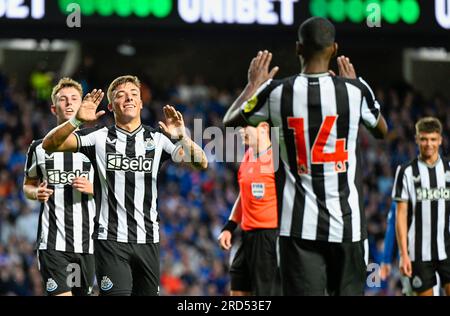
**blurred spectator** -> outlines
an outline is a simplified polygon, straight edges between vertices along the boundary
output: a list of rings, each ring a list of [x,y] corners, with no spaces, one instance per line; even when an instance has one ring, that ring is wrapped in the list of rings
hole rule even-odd
[[[47,65],[45,61],[40,61],[37,65],[36,69],[31,73],[30,79],[30,83],[37,100],[48,101],[50,97],[52,89],[52,82],[54,75],[47,70]]]
[[[36,242],[38,226],[39,216],[38,212],[33,212],[26,204],[22,204],[21,212],[16,221],[16,235],[26,240],[29,244],[33,244]]]

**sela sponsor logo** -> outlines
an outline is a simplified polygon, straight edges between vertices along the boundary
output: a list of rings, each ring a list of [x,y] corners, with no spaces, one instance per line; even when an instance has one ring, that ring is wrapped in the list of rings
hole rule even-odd
[[[113,286],[113,284],[112,282],[107,276],[103,276],[100,287],[101,287],[101,290],[105,291],[109,291]]]
[[[50,278],[47,280],[46,287],[47,292],[51,292],[55,291],[58,287],[57,283],[51,278]]]
[[[124,156],[121,154],[113,154],[109,153],[111,154],[107,154],[107,170],[114,171],[120,171],[118,170],[127,171],[139,171],[147,173],[152,173],[153,158],[145,158],[142,156],[131,158]]]
[[[416,191],[416,196],[418,201],[429,200],[440,200],[438,199],[450,200],[450,189],[446,188],[430,188],[432,189],[424,188],[417,188]]]
[[[52,185],[67,185],[71,184],[74,178],[80,177],[84,177],[89,180],[89,171],[76,170],[72,171],[64,171],[58,170],[51,169],[47,170],[47,175],[48,183]]]

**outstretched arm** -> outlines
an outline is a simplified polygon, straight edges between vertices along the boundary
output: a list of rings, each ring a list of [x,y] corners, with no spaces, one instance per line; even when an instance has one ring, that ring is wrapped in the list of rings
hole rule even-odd
[[[272,54],[266,50],[263,52],[259,51],[256,57],[251,60],[248,72],[248,82],[241,94],[233,103],[225,115],[223,121],[224,125],[227,127],[247,126],[247,123],[241,114],[241,105],[253,96],[261,85],[268,80],[273,78],[279,70],[279,67],[274,67],[269,73],[269,68],[272,58]]]
[[[42,144],[44,150],[52,152],[58,151],[75,152],[77,149],[77,141],[76,137],[73,133],[83,122],[91,122],[96,120],[106,112],[104,111],[100,111],[96,113],[97,108],[103,98],[104,94],[101,90],[95,90],[85,96],[79,109],[75,117],[51,130],[45,137]]]

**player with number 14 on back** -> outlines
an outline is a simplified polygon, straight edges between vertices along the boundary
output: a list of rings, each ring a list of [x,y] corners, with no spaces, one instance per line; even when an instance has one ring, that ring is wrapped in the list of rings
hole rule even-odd
[[[358,132],[361,121],[376,138],[383,138],[387,132],[386,124],[372,90],[361,78],[357,79],[353,67],[348,58],[338,57],[339,76],[335,76],[329,72],[330,61],[337,53],[338,46],[335,42],[335,27],[325,18],[313,17],[302,23],[298,33],[297,52],[302,64],[302,73],[280,80],[272,80],[279,67],[269,70],[272,55],[267,51],[260,51],[250,64],[248,75],[248,84],[223,118],[225,126],[238,126],[255,125],[262,121],[268,121],[271,126],[279,128],[279,137],[271,142],[280,146],[281,163],[276,173],[278,208],[280,214],[280,268],[284,295],[363,295],[366,276],[365,243],[367,232],[363,201],[361,162],[359,155]]]

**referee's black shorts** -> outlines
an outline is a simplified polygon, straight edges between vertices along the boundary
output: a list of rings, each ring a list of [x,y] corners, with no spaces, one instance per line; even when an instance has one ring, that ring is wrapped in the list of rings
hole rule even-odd
[[[132,295],[141,296],[155,296],[159,295],[159,280],[160,276],[159,269],[159,243],[142,244],[128,243],[124,243],[106,240],[94,240],[94,251],[96,262],[96,272],[97,280],[100,290],[100,295],[105,296],[128,296]]]
[[[262,296],[272,296],[281,295],[281,289],[279,271],[277,265],[276,242],[277,244],[278,229],[258,229],[256,230],[242,232],[242,241],[237,251],[230,268],[231,282],[231,291],[239,291],[252,292],[253,295]]]
[[[43,280],[47,295],[54,296],[69,292],[76,296],[87,296],[91,295],[94,282],[95,271],[94,254],[89,254],[75,253],[52,250],[38,250],[37,257],[38,255],[39,269]]]
[[[313,241],[292,237],[288,237],[280,236],[279,242],[280,250],[280,268],[284,295],[307,295],[320,296],[325,295],[352,296],[363,295],[366,281],[366,271],[365,250],[364,241],[335,243],[331,242]]]

